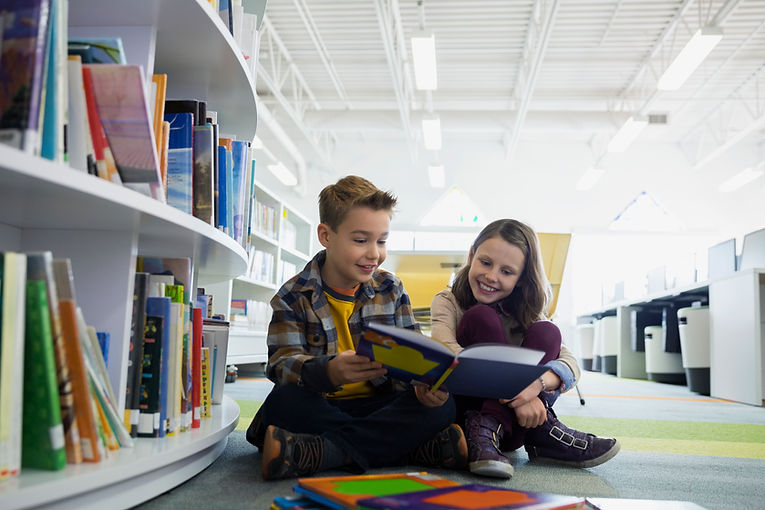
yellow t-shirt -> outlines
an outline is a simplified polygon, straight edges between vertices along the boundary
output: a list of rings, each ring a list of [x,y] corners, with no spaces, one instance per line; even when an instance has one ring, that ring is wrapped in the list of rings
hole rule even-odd
[[[352,289],[340,289],[325,287],[324,292],[328,301],[338,337],[337,353],[355,349],[349,327],[348,321],[354,310],[355,302],[355,294],[358,286]],[[367,381],[344,384],[339,391],[326,395],[328,398],[345,399],[365,397],[371,396],[374,392],[374,386]]]

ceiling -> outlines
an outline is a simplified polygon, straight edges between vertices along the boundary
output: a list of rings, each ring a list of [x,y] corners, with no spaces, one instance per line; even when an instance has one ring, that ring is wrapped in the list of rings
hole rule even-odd
[[[342,176],[353,172],[400,196],[393,227],[414,229],[437,200],[452,186],[458,186],[480,209],[479,226],[499,217],[514,217],[529,222],[539,231],[562,232],[605,229],[641,191],[686,232],[727,233],[762,227],[765,214],[765,177],[732,193],[719,193],[718,184],[747,167],[765,166],[765,0],[342,0],[268,0],[261,32],[257,85],[259,115],[258,134],[271,154],[299,174],[299,185],[284,189],[265,170],[259,177],[313,217],[318,190]],[[723,39],[679,91],[657,92],[657,79],[698,28],[710,25],[722,27]],[[423,27],[435,33],[439,87],[433,93],[415,90],[409,37]],[[655,118],[625,153],[606,153],[608,141],[631,114]],[[437,152],[424,149],[419,121],[428,110],[440,116],[444,147]],[[594,164],[606,172],[590,191],[577,191],[576,182]],[[432,162],[444,163],[446,188],[431,188],[426,167]]]

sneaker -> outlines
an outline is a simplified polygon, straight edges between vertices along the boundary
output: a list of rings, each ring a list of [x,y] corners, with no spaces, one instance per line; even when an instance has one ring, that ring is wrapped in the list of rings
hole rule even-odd
[[[527,431],[525,437],[525,448],[531,460],[541,461],[582,468],[588,468],[597,466],[613,458],[620,451],[620,446],[617,440],[613,438],[601,438],[589,433],[581,432],[568,427],[558,420],[552,409],[548,409],[547,421],[539,427]]]
[[[499,446],[503,433],[503,426],[496,418],[473,411],[467,411],[466,416],[466,429],[468,448],[469,469],[472,473],[485,476],[508,479],[514,475],[514,469],[511,463],[502,453]]]
[[[465,436],[461,428],[456,424],[451,424],[440,432],[433,438],[425,443],[421,444],[417,449],[410,454],[409,461],[410,464],[428,467],[436,467],[454,469],[463,469],[467,464],[467,454],[468,450]]]
[[[323,453],[323,442],[320,436],[308,434],[296,434],[270,424],[266,430],[262,453],[262,476],[264,480],[272,480],[311,475],[319,470]]]

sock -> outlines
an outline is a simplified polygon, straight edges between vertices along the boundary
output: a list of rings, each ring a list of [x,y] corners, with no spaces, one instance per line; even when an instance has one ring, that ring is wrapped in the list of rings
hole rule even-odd
[[[323,445],[323,454],[321,462],[321,469],[323,470],[336,468],[348,465],[351,463],[351,457],[338,446],[336,444],[325,437],[321,438]]]

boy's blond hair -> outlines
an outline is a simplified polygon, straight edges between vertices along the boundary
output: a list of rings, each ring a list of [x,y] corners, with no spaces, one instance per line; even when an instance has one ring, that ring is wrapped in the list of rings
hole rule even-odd
[[[353,207],[360,206],[368,207],[375,211],[384,210],[392,213],[398,199],[392,193],[382,191],[368,180],[358,176],[350,175],[340,179],[334,184],[326,186],[319,194],[319,210],[320,222],[329,226],[335,232],[339,226]]]

